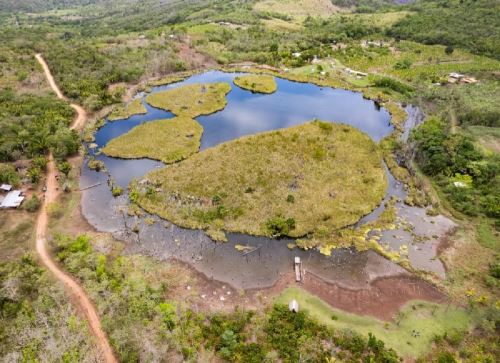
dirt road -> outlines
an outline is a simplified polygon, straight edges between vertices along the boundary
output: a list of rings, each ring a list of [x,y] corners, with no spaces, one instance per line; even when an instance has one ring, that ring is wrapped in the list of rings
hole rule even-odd
[[[55,263],[47,248],[47,234],[48,218],[47,207],[53,202],[57,201],[58,189],[58,182],[55,177],[57,173],[55,163],[50,153],[47,168],[47,176],[45,197],[39,214],[37,219],[36,230],[36,250],[43,264],[53,273],[56,278],[64,284],[68,292],[79,309],[85,316],[88,322],[91,332],[95,338],[96,342],[102,353],[105,362],[112,363],[118,362],[102,328],[98,314],[93,304],[81,286]],[[60,99],[67,100],[56,84],[48,66],[43,58],[40,54],[36,54],[37,61],[41,64],[51,88]],[[85,124],[87,117],[85,110],[80,106],[72,103],[71,106],[77,112],[77,116],[70,127],[76,130],[81,130]]]

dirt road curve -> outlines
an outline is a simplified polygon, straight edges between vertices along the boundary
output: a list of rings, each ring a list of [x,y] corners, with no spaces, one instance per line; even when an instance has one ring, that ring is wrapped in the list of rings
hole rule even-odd
[[[47,168],[46,194],[39,214],[37,219],[36,232],[36,250],[42,262],[54,275],[59,280],[64,283],[67,290],[75,302],[78,308],[85,316],[88,322],[91,332],[94,336],[98,345],[101,350],[105,362],[112,363],[118,362],[102,328],[98,314],[93,304],[86,294],[82,287],[71,277],[62,270],[59,267],[54,261],[47,248],[47,229],[48,221],[47,206],[52,202],[56,201],[58,193],[58,183],[56,179],[56,167],[52,155],[50,153]],[[52,89],[60,99],[67,100],[58,87],[45,61],[40,54],[36,54],[36,58],[43,68],[47,79]],[[71,104],[71,107],[77,112],[77,116],[71,126],[72,129],[81,130],[85,124],[87,117],[85,110],[77,104]]]

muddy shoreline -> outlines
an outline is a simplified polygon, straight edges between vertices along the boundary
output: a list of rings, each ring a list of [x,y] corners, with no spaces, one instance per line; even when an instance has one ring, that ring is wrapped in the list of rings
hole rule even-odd
[[[228,232],[228,243],[214,243],[203,231],[185,229],[147,213],[140,217],[128,215],[128,195],[112,198],[108,183],[109,174],[124,187],[132,177],[140,177],[153,168],[163,167],[162,163],[146,159],[130,160],[118,160],[100,155],[110,174],[98,173],[87,168],[85,161],[82,166],[80,184],[81,188],[96,184],[100,184],[82,192],[81,208],[82,214],[89,224],[98,231],[111,233],[114,238],[125,243],[125,253],[147,255],[162,261],[177,261],[188,266],[212,285],[224,284],[236,291],[244,290],[249,294],[259,294],[269,291],[280,291],[288,284],[295,284],[290,278],[294,256],[301,257],[306,274],[302,287],[320,297],[332,305],[347,311],[370,314],[388,320],[407,300],[418,299],[438,302],[444,297],[438,290],[398,265],[372,251],[357,252],[351,249],[335,249],[330,256],[325,256],[314,250],[289,249],[288,244],[294,244],[292,239],[277,240]],[[424,208],[411,207],[403,204],[406,194],[404,185],[394,179],[387,169],[389,181],[388,191],[381,205],[358,222],[358,226],[376,219],[384,209],[384,202],[396,196],[397,221],[394,229],[381,232],[380,244],[396,251],[401,250],[414,268],[425,270],[443,278],[445,273],[444,266],[436,256],[440,239],[453,228],[453,222],[443,216],[429,217]],[[407,106],[408,116],[402,136],[406,140],[410,130],[425,118],[417,107]],[[165,112],[148,107],[150,114],[130,118],[135,123],[166,116]],[[130,128],[120,121],[116,121],[105,125],[115,138],[118,134],[111,129],[116,126]],[[96,138],[97,144],[103,144],[111,136],[103,133]],[[246,253],[236,250],[235,245],[248,246],[254,252]],[[387,307],[381,309],[380,302]]]

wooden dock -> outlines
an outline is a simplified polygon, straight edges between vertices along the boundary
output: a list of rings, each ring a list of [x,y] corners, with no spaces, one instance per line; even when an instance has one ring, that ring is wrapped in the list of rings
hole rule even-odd
[[[300,257],[295,256],[294,265],[296,282],[301,282],[303,277],[302,274],[302,265]]]

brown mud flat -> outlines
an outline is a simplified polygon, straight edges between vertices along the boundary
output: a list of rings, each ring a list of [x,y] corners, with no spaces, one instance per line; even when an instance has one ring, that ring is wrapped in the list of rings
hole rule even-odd
[[[182,262],[173,260],[171,262],[192,275],[192,285],[182,287],[187,291],[191,291],[190,297],[180,292],[186,300],[196,310],[216,312],[232,312],[237,306],[249,309],[260,309],[271,304],[276,297],[285,289],[293,286],[301,288],[318,297],[334,308],[360,315],[369,315],[384,321],[392,321],[400,309],[411,300],[422,300],[437,303],[443,303],[446,299],[445,295],[435,287],[418,277],[409,274],[402,274],[397,276],[381,277],[374,279],[366,288],[356,289],[351,289],[327,282],[309,272],[305,272],[304,279],[301,283],[295,283],[295,276],[291,267],[289,273],[284,274],[273,287],[262,289],[238,290],[228,284],[207,278],[204,274],[196,271],[187,264]]]

